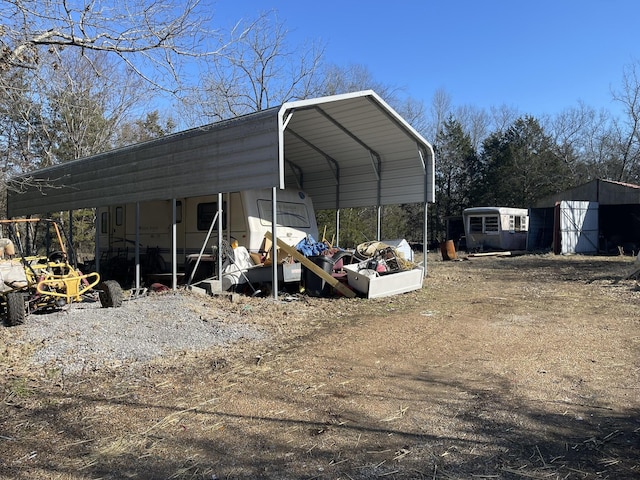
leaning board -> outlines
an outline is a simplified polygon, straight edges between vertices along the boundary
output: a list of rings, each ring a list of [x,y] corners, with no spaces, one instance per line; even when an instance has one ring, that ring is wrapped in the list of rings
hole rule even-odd
[[[335,278],[321,268],[296,250],[294,247],[290,246],[278,238],[277,243],[278,247],[328,283],[331,286],[347,298],[352,298],[356,296],[355,292]],[[272,241],[271,232],[266,232],[264,237],[271,241]]]

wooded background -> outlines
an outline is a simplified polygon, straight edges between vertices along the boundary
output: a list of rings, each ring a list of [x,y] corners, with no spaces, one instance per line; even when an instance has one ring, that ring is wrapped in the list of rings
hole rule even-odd
[[[72,0],[0,0],[0,136],[2,200],[9,177],[54,164],[80,158],[196,126],[272,107],[294,100],[373,88],[434,146],[436,153],[436,203],[429,206],[429,243],[445,240],[446,217],[460,215],[465,207],[489,205],[530,208],[539,198],[597,178],[640,184],[640,62],[631,62],[620,73],[620,83],[610,92],[621,113],[614,114],[580,103],[559,113],[535,117],[503,104],[487,109],[455,104],[444,88],[434,92],[430,105],[416,99],[400,87],[378,82],[364,64],[337,65],[325,61],[322,43],[291,44],[286,26],[273,11],[236,24],[231,30],[214,29],[206,6],[198,0],[156,2],[145,0],[112,1],[109,6]],[[383,208],[382,237],[422,242],[422,205],[398,205]],[[341,210],[341,246],[350,247],[376,238],[376,211],[372,208]],[[91,251],[93,230],[80,225],[93,223],[93,211],[74,211],[76,249]],[[317,213],[319,227],[330,240],[335,233],[334,212],[322,211]]]

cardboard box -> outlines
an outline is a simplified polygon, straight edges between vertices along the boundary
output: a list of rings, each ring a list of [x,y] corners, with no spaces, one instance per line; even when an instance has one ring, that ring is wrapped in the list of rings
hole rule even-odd
[[[264,265],[267,266],[272,264],[273,244],[271,240],[265,237],[260,247],[260,251],[267,252],[266,256],[264,260]],[[278,264],[282,263],[287,259],[288,255],[287,253],[278,248],[277,251],[278,258],[277,262]]]
[[[403,271],[381,275],[374,270],[366,269],[367,262],[363,262],[358,264],[345,265],[344,269],[347,273],[348,284],[351,288],[364,294],[369,298],[376,298],[394,295],[420,289],[423,283],[424,272],[422,267],[418,267],[411,270]]]
[[[261,255],[257,253],[250,252],[250,256],[254,265],[261,265],[262,263],[262,255]]]

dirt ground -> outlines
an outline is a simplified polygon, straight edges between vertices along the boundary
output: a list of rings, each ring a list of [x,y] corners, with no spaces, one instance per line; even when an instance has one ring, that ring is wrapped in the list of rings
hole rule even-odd
[[[640,289],[635,280],[625,278],[637,266],[630,257],[566,257],[531,255],[510,258],[486,257],[444,262],[436,254],[429,258],[429,274],[421,291],[380,299],[301,299],[277,302],[267,299],[243,298],[233,303],[225,299],[193,298],[208,308],[241,312],[246,321],[270,332],[269,341],[243,343],[204,352],[188,352],[155,361],[136,371],[99,370],[68,378],[56,370],[29,366],[26,353],[39,346],[21,344],[8,328],[0,328],[0,479],[424,479],[640,479]]]

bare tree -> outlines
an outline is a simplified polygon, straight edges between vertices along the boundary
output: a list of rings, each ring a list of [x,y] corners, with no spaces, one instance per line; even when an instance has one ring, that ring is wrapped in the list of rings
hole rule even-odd
[[[265,13],[253,22],[238,23],[229,33],[225,45],[210,63],[210,67],[202,76],[201,85],[197,86],[184,100],[185,109],[192,123],[203,120],[214,121],[266,109],[293,100],[307,98],[316,93],[316,77],[323,53],[323,47],[316,43],[294,47],[288,43],[288,31],[274,13]]]
[[[431,103],[430,110],[430,126],[429,133],[430,137],[435,139],[442,130],[445,121],[450,117],[452,109],[452,100],[450,95],[443,88],[439,88],[434,92]]]
[[[461,124],[464,132],[468,134],[474,151],[478,152],[481,146],[482,142],[488,135],[491,128],[491,118],[487,111],[471,105],[463,105],[455,108],[454,118]]]
[[[490,107],[491,124],[492,123],[494,132],[502,133],[509,129],[513,124],[521,115],[516,107],[513,107],[503,104],[497,107]]]
[[[626,67],[623,72],[622,84],[620,89],[612,92],[613,98],[623,106],[625,116],[620,122],[614,122],[614,130],[616,138],[617,154],[620,163],[617,180],[640,182],[640,74],[638,70],[640,62],[636,61]]]
[[[54,148],[53,153],[58,162],[88,156],[114,147],[115,133],[122,123],[131,117],[133,110],[151,96],[151,86],[136,75],[132,75],[130,68],[116,64],[113,58],[104,52],[86,52],[82,54],[76,50],[69,50],[60,55],[61,68],[53,69],[49,68],[42,89],[46,94],[48,111],[46,115],[51,125],[50,137]]]
[[[392,85],[387,85],[375,80],[373,75],[366,65],[352,63],[345,66],[339,66],[335,64],[329,64],[324,67],[319,79],[320,83],[319,90],[322,95],[334,95],[370,89],[374,91],[389,103],[395,103],[400,89]]]
[[[363,64],[351,64],[344,66],[329,64],[323,68],[319,78],[320,84],[316,90],[321,95],[333,95],[354,92],[364,90],[373,90],[395,109],[410,124],[418,131],[423,133],[427,130],[426,109],[422,101],[412,97],[405,97],[403,88],[393,85],[385,84],[376,80],[370,70]]]
[[[7,177],[66,159],[87,155],[109,148],[114,127],[131,112],[136,102],[142,99],[148,102],[151,90],[175,93],[182,87],[180,75],[187,64],[214,56],[223,45],[216,33],[208,28],[205,0],[115,0],[111,2],[92,0],[0,0],[0,150],[3,156],[2,187],[6,184]]]
[[[57,52],[68,47],[76,47],[83,51],[91,50],[107,52],[118,57],[134,72],[154,85],[172,91],[177,87],[173,84],[178,78],[180,58],[206,56],[217,53],[218,43],[216,49],[210,51],[208,43],[216,35],[205,27],[208,19],[200,0],[114,0],[108,3],[96,0],[0,0],[0,18],[4,19],[0,31],[0,72],[16,68],[37,69],[44,63],[54,65],[57,61]]]
[[[29,87],[33,80],[32,72],[25,70],[18,70],[11,72],[0,72],[0,81],[6,88],[0,88],[0,151],[2,155],[2,185],[7,177],[24,170],[24,166],[34,157],[46,157],[48,146],[44,133],[46,128],[40,128],[42,104],[28,94]]]
[[[574,179],[574,183],[580,183],[594,178],[601,177],[609,178],[607,154],[609,149],[607,145],[612,135],[611,127],[612,123],[610,114],[603,110],[599,112],[581,102],[577,106],[564,110],[553,116],[544,117],[542,123],[545,130],[552,138],[556,154],[568,167]]]
[[[147,98],[151,87],[139,77],[125,69],[104,52],[89,51],[82,53],[76,48],[57,53],[56,67],[45,65],[35,70],[19,68],[0,76],[6,88],[0,96],[0,110],[5,113],[0,124],[6,135],[0,136],[0,143],[5,150],[5,162],[12,157],[11,167],[5,163],[5,171],[14,174],[97,153],[113,147],[114,133],[119,125],[130,116],[133,108]]]

